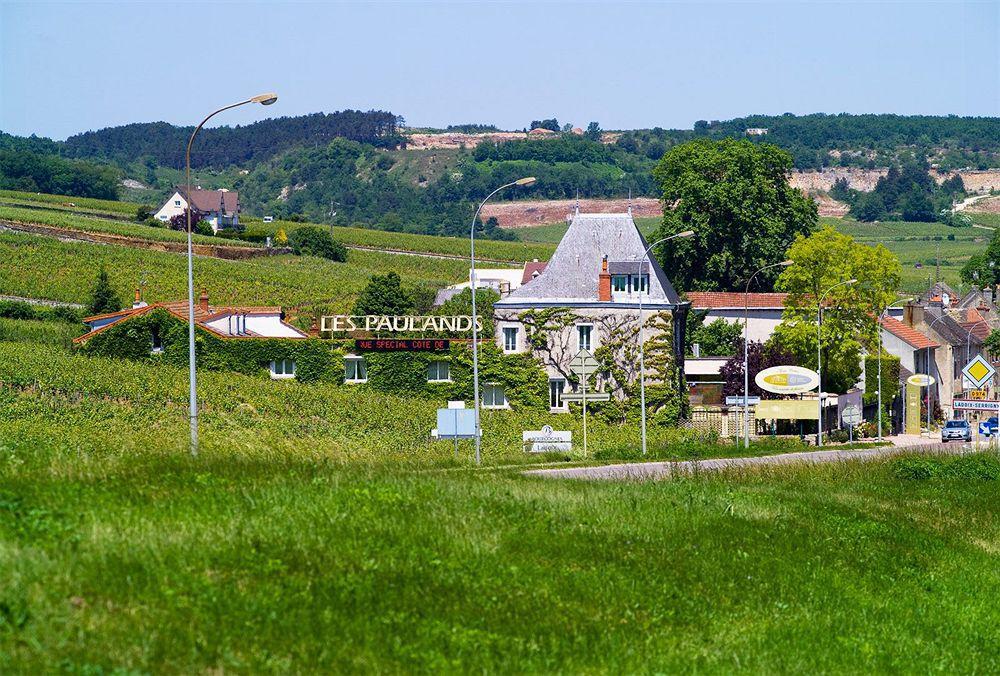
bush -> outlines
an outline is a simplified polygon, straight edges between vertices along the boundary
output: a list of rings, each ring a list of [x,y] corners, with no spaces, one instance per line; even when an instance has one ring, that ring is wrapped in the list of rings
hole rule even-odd
[[[0,317],[12,319],[27,320],[36,319],[37,315],[34,306],[28,303],[20,301],[0,301]]]
[[[206,236],[212,236],[215,234],[211,226],[206,220],[200,220],[194,224],[193,229],[194,234]]]
[[[347,251],[345,246],[333,239],[328,231],[318,226],[304,226],[294,230],[289,239],[294,255],[312,255],[343,263],[347,258]]]

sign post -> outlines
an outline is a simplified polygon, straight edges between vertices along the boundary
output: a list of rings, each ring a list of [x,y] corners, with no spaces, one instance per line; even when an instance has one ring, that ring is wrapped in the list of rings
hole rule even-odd
[[[849,427],[849,442],[853,444],[853,430],[854,426],[860,423],[862,419],[862,412],[855,404],[849,404],[843,411],[841,417],[842,422]]]
[[[581,392],[577,395],[563,395],[563,401],[581,401],[583,408],[583,445],[584,455],[587,455],[588,442],[587,429],[587,401],[607,401],[611,396],[607,393],[587,393],[587,382],[590,376],[597,372],[599,364],[589,351],[581,350],[570,362],[569,366],[571,371],[581,378]]]

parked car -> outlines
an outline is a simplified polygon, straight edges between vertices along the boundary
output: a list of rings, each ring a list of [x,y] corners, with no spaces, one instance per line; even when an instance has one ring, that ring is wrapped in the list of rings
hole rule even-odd
[[[1000,427],[1000,421],[998,421],[998,417],[995,416],[990,418],[984,423],[980,424],[984,431],[985,436],[990,437],[997,434],[998,430]]]
[[[954,440],[971,441],[972,435],[971,427],[967,421],[963,420],[948,420],[941,431],[941,441],[944,443]]]

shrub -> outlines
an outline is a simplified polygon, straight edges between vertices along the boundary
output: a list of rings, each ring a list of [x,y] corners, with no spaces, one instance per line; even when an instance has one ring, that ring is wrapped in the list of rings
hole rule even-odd
[[[0,301],[0,317],[13,319],[28,320],[37,318],[36,310],[31,304],[20,301],[11,301]]]
[[[294,254],[299,255],[312,255],[343,263],[347,258],[347,251],[344,245],[334,240],[328,231],[317,226],[304,226],[294,230],[289,238]]]
[[[88,308],[91,314],[100,314],[119,311],[122,307],[122,302],[110,283],[106,269],[102,266],[91,294],[91,300]]]

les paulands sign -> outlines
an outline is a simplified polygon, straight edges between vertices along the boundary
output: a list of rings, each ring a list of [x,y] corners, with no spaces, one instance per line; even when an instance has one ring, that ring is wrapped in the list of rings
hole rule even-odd
[[[417,333],[436,332],[463,333],[473,331],[473,316],[424,316],[404,315],[400,316],[376,315],[353,316],[349,315],[333,315],[321,317],[320,331],[326,333],[355,333],[359,332],[372,333]],[[481,331],[483,327],[481,318],[476,318],[476,330]]]

